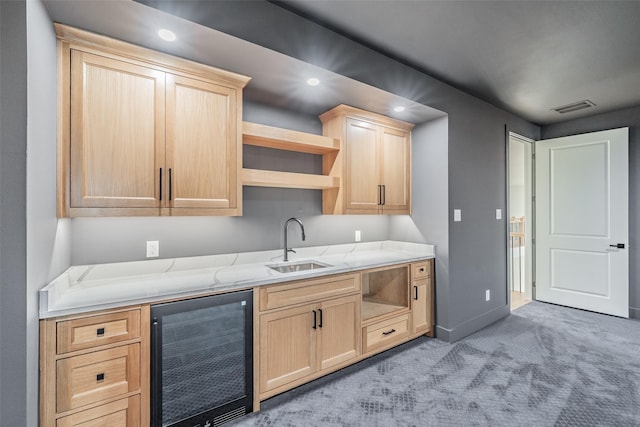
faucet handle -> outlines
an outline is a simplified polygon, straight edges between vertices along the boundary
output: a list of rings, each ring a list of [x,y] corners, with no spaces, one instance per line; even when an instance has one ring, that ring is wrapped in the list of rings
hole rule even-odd
[[[290,252],[297,253],[294,249],[290,248],[287,248],[287,252]]]

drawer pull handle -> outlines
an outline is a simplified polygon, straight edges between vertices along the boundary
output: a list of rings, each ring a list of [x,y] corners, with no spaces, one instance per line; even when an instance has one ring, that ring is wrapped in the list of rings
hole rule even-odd
[[[105,374],[103,373],[101,373],[96,375],[96,381],[103,381],[105,377]]]
[[[397,331],[394,329],[392,329],[389,331],[381,333],[386,336],[391,334]]]
[[[105,333],[105,328],[98,328],[96,332],[97,336],[103,336]]]
[[[420,271],[421,273],[425,271],[425,268],[423,267],[419,269],[419,273]]]

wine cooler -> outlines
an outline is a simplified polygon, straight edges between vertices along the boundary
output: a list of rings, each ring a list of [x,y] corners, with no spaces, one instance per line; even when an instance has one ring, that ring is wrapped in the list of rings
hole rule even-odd
[[[174,426],[181,427],[210,427],[217,426],[252,411],[253,403],[253,328],[252,291],[244,291],[161,304],[151,306],[151,413],[152,427]]]

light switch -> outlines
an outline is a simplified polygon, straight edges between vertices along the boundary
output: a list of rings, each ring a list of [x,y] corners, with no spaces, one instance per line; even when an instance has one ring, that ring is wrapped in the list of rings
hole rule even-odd
[[[498,220],[502,219],[502,210],[500,209],[496,209],[496,219]]]
[[[461,209],[454,209],[454,221],[456,222],[460,222],[461,220]]]

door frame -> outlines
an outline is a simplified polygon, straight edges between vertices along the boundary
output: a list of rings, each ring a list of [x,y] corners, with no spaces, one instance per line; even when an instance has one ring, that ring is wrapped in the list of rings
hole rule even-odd
[[[510,222],[511,214],[510,205],[511,199],[510,188],[511,184],[510,171],[510,142],[511,138],[516,138],[531,145],[531,177],[531,221],[527,226],[530,230],[531,253],[525,256],[531,256],[531,282],[529,284],[531,291],[531,301],[535,300],[535,201],[535,140],[511,131],[505,126],[505,190],[506,195],[505,224],[505,248],[507,248],[506,255],[506,283],[505,283],[507,298],[506,302],[511,311],[511,287],[510,280],[512,267],[510,261],[510,230]],[[527,276],[525,271],[525,278]]]

